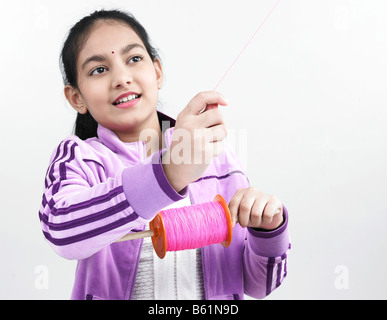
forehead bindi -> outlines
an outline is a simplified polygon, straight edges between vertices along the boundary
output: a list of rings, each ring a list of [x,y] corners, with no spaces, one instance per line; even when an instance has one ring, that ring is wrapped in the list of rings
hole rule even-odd
[[[107,22],[99,22],[91,31],[78,56],[79,60],[80,66],[91,56],[96,55],[114,55],[119,53],[121,49],[130,43],[139,43],[144,47],[142,41],[132,28],[127,25],[113,21]]]

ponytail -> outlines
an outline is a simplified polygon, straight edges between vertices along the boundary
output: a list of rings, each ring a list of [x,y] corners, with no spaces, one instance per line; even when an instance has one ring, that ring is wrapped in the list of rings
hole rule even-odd
[[[76,118],[74,132],[80,139],[85,140],[89,138],[96,137],[97,137],[97,132],[98,124],[91,114],[90,114],[88,110],[85,114],[82,114],[78,113]]]

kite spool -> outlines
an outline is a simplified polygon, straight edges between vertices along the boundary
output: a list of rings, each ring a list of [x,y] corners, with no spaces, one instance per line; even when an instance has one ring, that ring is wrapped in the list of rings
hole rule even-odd
[[[170,209],[159,212],[149,225],[150,230],[136,233],[130,233],[117,241],[124,241],[148,237],[152,237],[152,241],[155,252],[161,259],[165,257],[167,251],[177,251],[198,248],[213,244],[220,243],[226,248],[230,245],[232,237],[232,225],[230,213],[227,204],[221,195],[217,195],[212,202],[177,208]]]

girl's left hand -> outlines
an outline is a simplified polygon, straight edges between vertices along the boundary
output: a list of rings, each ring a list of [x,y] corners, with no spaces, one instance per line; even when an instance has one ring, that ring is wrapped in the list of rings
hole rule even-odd
[[[231,220],[234,227],[237,221],[243,227],[261,228],[267,230],[273,230],[279,227],[283,222],[283,208],[281,202],[274,196],[265,194],[251,187],[244,189],[239,189],[234,195],[229,204],[229,208],[231,216]]]

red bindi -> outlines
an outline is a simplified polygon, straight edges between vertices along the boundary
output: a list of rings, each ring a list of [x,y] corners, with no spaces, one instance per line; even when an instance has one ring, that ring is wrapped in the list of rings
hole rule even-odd
[[[116,52],[112,51],[112,55],[113,54]]]

